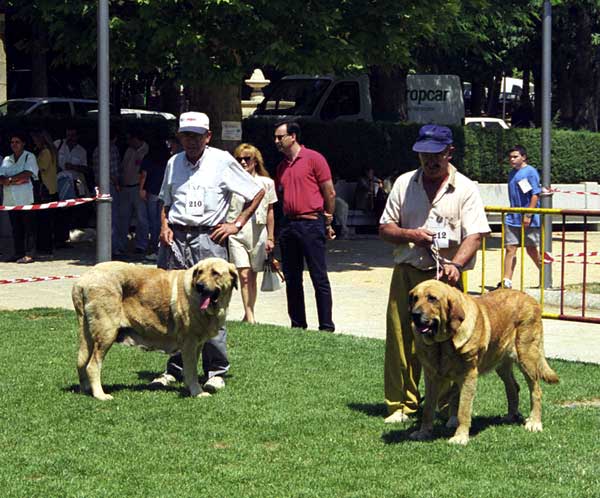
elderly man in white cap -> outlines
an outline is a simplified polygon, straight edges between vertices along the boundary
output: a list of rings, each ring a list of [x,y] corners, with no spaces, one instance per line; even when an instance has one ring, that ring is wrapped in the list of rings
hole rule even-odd
[[[168,160],[159,197],[162,202],[160,242],[158,266],[165,269],[185,269],[208,257],[219,257],[227,259],[226,241],[229,236],[238,233],[257,208],[265,192],[228,152],[208,146],[211,136],[208,115],[197,112],[189,112],[181,114],[178,137],[184,150]],[[226,329],[222,328],[218,335],[203,346],[202,361],[205,376],[202,380],[205,391],[214,392],[225,386],[223,377],[229,368],[226,346]],[[151,383],[155,385],[165,385],[182,379],[182,368],[181,353],[169,358],[166,371]],[[247,200],[245,208],[233,222],[225,223],[226,216],[233,192]]]

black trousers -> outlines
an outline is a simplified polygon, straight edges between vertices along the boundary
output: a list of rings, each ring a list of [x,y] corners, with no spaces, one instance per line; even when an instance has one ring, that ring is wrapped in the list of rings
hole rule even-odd
[[[37,249],[39,252],[48,254],[53,252],[55,227],[54,225],[56,209],[44,209],[36,212],[37,237],[36,244]],[[42,196],[39,202],[44,203],[58,201],[58,194],[47,194]]]
[[[14,247],[14,256],[17,258],[32,254],[35,246],[35,217],[36,213],[31,211],[9,211],[9,217],[11,225]]]
[[[315,220],[292,220],[285,218],[282,225],[279,239],[281,248],[283,272],[286,279],[286,290],[288,311],[292,327],[307,328],[303,282],[304,262],[306,262],[315,292],[319,325],[320,330],[334,331],[335,327],[332,318],[332,296],[330,283],[327,275],[325,221],[323,216]]]

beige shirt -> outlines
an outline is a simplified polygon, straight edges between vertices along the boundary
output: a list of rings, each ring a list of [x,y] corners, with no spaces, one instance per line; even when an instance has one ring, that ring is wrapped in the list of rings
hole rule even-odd
[[[147,143],[143,142],[139,148],[135,149],[131,146],[127,148],[122,161],[122,187],[138,186],[139,182],[139,174],[141,162],[149,151],[149,147]]]
[[[444,232],[447,238],[449,247],[440,249],[441,255],[449,259],[455,255],[463,239],[476,233],[487,234],[490,230],[479,191],[475,183],[457,171],[451,164],[449,176],[431,204],[423,185],[421,168],[401,175],[395,182],[379,224],[397,223],[400,227],[410,229],[427,228],[437,233]],[[421,270],[429,270],[436,267],[428,249],[411,243],[401,243],[394,249],[394,260],[396,264],[405,263]],[[475,264],[475,256],[465,265],[465,269],[472,269]]]

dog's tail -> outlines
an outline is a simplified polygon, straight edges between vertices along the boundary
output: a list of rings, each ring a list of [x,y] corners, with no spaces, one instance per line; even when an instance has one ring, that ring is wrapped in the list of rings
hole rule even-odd
[[[549,366],[542,349],[538,368],[541,379],[550,384],[555,384],[559,383],[559,378],[555,371]]]

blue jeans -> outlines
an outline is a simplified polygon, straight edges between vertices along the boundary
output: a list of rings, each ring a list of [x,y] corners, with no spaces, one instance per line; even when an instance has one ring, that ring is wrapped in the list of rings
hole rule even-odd
[[[120,233],[118,238],[117,245],[121,252],[126,252],[128,244],[128,236],[131,217],[134,212],[136,217],[135,240],[135,248],[145,252],[148,246],[148,233],[149,233],[146,201],[142,200],[139,193],[139,186],[132,186],[130,187],[122,187],[119,202],[120,206],[119,227]]]
[[[323,216],[316,220],[291,220],[286,218],[283,223],[280,236],[283,272],[286,280],[286,291],[288,311],[292,327],[307,328],[303,282],[304,260],[306,262],[315,292],[319,325],[320,330],[334,331],[335,327],[332,318],[332,296],[330,284],[327,273],[325,224]]]

